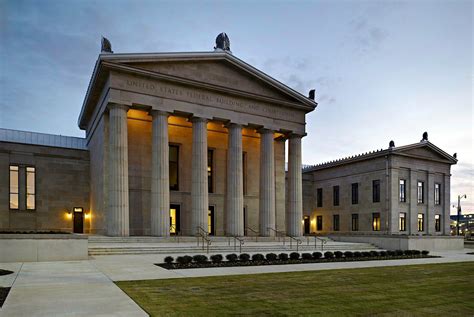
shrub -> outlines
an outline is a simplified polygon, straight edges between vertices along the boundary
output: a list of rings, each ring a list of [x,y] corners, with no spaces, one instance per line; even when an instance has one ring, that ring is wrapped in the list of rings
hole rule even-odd
[[[370,251],[370,256],[374,257],[378,257],[379,256],[379,252],[375,251]]]
[[[334,253],[330,251],[328,251],[324,253],[324,258],[330,259],[334,257]]]
[[[343,257],[343,253],[340,251],[335,251],[334,254],[335,257],[338,258],[342,258]]]
[[[426,250],[422,250],[424,251],[421,251],[421,254],[425,256],[427,256],[428,255],[430,251]]]
[[[396,254],[396,252],[392,250],[388,250],[387,253],[388,256],[395,256]]]
[[[263,261],[265,259],[263,255],[258,253],[257,254],[253,254],[252,257],[252,261]]]
[[[379,252],[380,256],[384,257],[387,256],[387,252],[385,251],[381,251]]]
[[[226,258],[229,262],[236,262],[238,258],[239,257],[235,254],[228,254],[227,253]]]
[[[193,259],[194,262],[199,263],[204,263],[208,261],[208,260],[207,256],[203,255],[194,255],[192,259]]]
[[[371,253],[367,251],[363,251],[365,252],[362,252],[362,257],[370,257],[371,255]]]
[[[413,254],[412,250],[405,250],[403,251],[404,255],[408,255],[408,256]]]
[[[345,251],[344,254],[345,257],[348,258],[352,258],[354,255],[352,251]]]
[[[265,257],[267,261],[276,261],[277,259],[277,255],[274,253],[267,253]]]
[[[398,256],[401,256],[405,253],[401,250],[395,250],[395,254]]]
[[[355,251],[353,255],[354,255],[355,258],[359,258],[362,257],[362,253],[359,251]]]
[[[210,256],[211,261],[214,263],[218,263],[222,262],[223,258],[224,257],[220,254],[218,254]]]
[[[420,255],[421,253],[421,251],[417,250],[413,250],[412,253],[412,255]]]
[[[168,264],[169,264],[173,263],[174,259],[174,258],[170,256],[166,256],[164,259],[164,262]]]
[[[250,255],[245,253],[243,253],[239,255],[239,257],[240,261],[244,262],[248,262],[250,259]]]
[[[193,259],[194,258],[188,255],[186,255],[184,256],[183,257],[185,261],[185,264],[188,264],[192,262]]]
[[[312,257],[311,253],[302,253],[302,255],[301,255],[303,260],[311,260],[312,258]]]
[[[320,252],[313,252],[312,255],[314,259],[318,259],[322,258],[322,253]]]
[[[297,252],[291,252],[289,256],[291,260],[298,260],[300,258],[300,254]]]
[[[192,257],[190,256],[178,256],[176,260],[176,262],[182,265],[188,264],[191,263],[192,259]]]
[[[287,261],[288,259],[289,258],[287,253],[280,253],[278,256],[279,260],[283,261]]]

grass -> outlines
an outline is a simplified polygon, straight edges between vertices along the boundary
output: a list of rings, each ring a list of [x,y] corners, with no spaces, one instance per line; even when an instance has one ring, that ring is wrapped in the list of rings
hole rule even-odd
[[[460,263],[417,265],[374,268],[263,274],[156,280],[132,281],[117,282],[118,286],[152,316],[233,316],[237,315],[274,316],[302,315],[339,316],[363,316],[372,315],[395,316],[474,316],[474,306],[472,283],[474,276],[474,262]]]

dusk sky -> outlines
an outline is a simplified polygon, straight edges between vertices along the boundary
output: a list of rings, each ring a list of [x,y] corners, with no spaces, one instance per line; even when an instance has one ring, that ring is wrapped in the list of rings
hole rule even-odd
[[[305,95],[314,87],[319,107],[307,117],[307,134],[303,143],[303,164],[314,164],[376,149],[387,148],[390,140],[394,140],[397,146],[419,142],[424,131],[428,131],[430,141],[450,154],[457,152],[459,161],[452,169],[452,200],[454,204],[458,194],[468,194],[468,199],[463,202],[463,212],[474,212],[474,200],[473,61],[473,1],[249,1],[65,1],[0,1],[0,127],[21,130],[76,136],[85,136],[77,126],[77,120],[96,59],[100,51],[101,34],[109,38],[114,52],[212,51],[217,33],[228,33],[234,55]]]

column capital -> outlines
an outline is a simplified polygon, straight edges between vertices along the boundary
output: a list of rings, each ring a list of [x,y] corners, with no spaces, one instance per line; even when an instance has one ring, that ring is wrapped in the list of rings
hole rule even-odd
[[[153,117],[160,116],[164,116],[168,117],[172,114],[166,111],[152,109],[152,110],[149,111],[149,114]]]
[[[275,131],[271,129],[267,128],[258,128],[260,129],[256,129],[256,132],[260,134],[274,134]]]
[[[300,134],[302,133],[297,133],[289,132],[291,133],[287,133],[286,136],[289,139],[300,138],[300,139],[307,135],[306,133]]]
[[[127,111],[128,111],[130,107],[128,105],[116,103],[108,103],[107,105],[107,109],[110,110],[112,108],[121,108]]]
[[[210,119],[203,117],[193,116],[189,118],[188,121],[193,122],[208,122],[209,120]]]
[[[224,127],[228,129],[234,127],[238,127],[242,128],[243,126],[242,124],[233,122],[228,122],[222,125],[224,126]]]

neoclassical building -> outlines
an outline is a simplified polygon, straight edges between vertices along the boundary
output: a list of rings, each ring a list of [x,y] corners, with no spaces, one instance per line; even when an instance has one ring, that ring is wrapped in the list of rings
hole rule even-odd
[[[231,54],[227,36],[221,34],[216,41],[216,50],[208,52],[116,54],[112,52],[109,41],[104,41],[88,87],[78,121],[78,126],[86,132],[86,139],[78,139],[75,146],[66,138],[45,144],[39,134],[26,135],[22,132],[4,130],[0,143],[0,153],[2,180],[1,229],[69,230],[114,236],[142,235],[165,236],[172,234],[193,235],[201,231],[216,235],[242,236],[251,231],[263,236],[273,236],[277,229],[293,236],[301,236],[303,215],[301,141],[305,133],[305,115],[315,109],[314,91],[307,98]],[[285,190],[285,145],[288,141],[288,179]],[[22,189],[33,187],[34,197]],[[35,207],[28,209],[27,202],[33,199]]]

